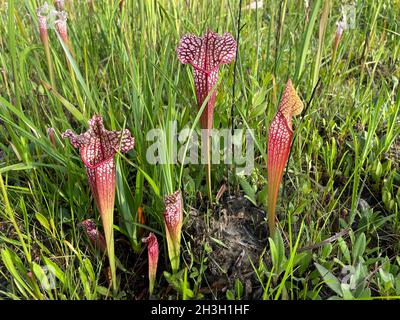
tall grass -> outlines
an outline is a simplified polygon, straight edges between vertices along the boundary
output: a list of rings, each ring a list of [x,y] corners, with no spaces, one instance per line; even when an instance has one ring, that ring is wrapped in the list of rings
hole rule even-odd
[[[78,154],[60,138],[60,133],[71,127],[80,133],[93,113],[100,113],[111,130],[129,129],[136,140],[134,151],[117,159],[117,192],[114,230],[121,242],[127,241],[136,259],[144,256],[140,237],[149,230],[157,234],[161,251],[166,252],[166,244],[163,238],[162,198],[182,186],[186,209],[200,206],[206,192],[204,172],[193,165],[153,165],[146,160],[146,151],[153,141],[147,141],[146,135],[151,129],[166,128],[172,119],[177,121],[178,131],[186,126],[198,131],[199,110],[196,105],[192,72],[177,61],[175,49],[182,34],[191,32],[200,35],[208,29],[236,34],[239,1],[142,1],[126,0],[120,12],[117,1],[93,1],[93,10],[83,1],[66,1],[69,34],[73,55],[52,28],[48,30],[54,80],[50,76],[48,60],[40,40],[35,10],[42,2],[35,0],[0,2],[0,294],[9,298],[42,299],[95,299],[120,295],[110,292],[103,273],[105,259],[90,249],[77,224],[85,219],[97,217]],[[398,221],[400,206],[398,152],[400,99],[398,94],[400,42],[399,7],[397,1],[356,2],[356,28],[344,31],[336,53],[332,56],[332,43],[336,30],[336,22],[341,19],[340,4],[333,0],[330,7],[322,1],[313,1],[312,7],[306,9],[304,1],[264,1],[263,7],[248,10],[249,1],[243,1],[235,98],[230,94],[233,83],[233,64],[222,68],[216,105],[214,128],[227,127],[231,120],[237,125],[254,129],[256,152],[255,170],[251,177],[245,177],[255,197],[254,202],[262,206],[265,196],[267,129],[276,111],[286,80],[291,76],[303,101],[308,100],[318,78],[322,81],[305,115],[293,124],[297,131],[286,177],[286,197],[277,203],[281,232],[290,239],[285,248],[289,251],[287,264],[256,266],[264,298],[320,298],[329,295],[311,260],[322,264],[334,274],[341,272],[342,248],[335,241],[311,254],[296,254],[300,247],[321,242],[342,228],[353,228],[357,237],[362,230],[366,236],[368,247],[364,253],[365,266],[372,272],[374,258],[384,271],[372,274],[371,282],[379,295],[395,295],[399,287],[383,284],[382,272],[391,273],[396,280],[399,276],[386,265],[395,265],[391,256],[398,256],[400,232]],[[119,273],[119,291],[135,297],[138,267],[134,265],[131,270]],[[57,279],[57,289],[45,290],[40,285],[44,265],[52,265]],[[213,194],[217,192],[227,177],[224,165],[213,166]],[[228,182],[233,193],[244,192],[231,173]],[[206,262],[190,265],[183,259],[183,269],[193,272]],[[46,135],[49,126],[55,129],[56,149]],[[169,270],[167,258],[159,258],[159,270]],[[171,142],[166,136],[164,155],[169,156]],[[139,224],[138,207],[143,210],[145,225]],[[363,200],[369,203],[369,212],[359,208]],[[186,241],[182,241],[183,253],[192,251]],[[270,243],[265,238],[266,256],[270,253]],[[230,106],[234,103],[236,107],[230,120]],[[394,237],[387,242],[384,235]],[[207,286],[202,278],[199,285]]]

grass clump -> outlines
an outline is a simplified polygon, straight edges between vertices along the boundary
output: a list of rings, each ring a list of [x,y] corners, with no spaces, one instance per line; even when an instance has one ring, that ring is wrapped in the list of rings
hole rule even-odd
[[[121,1],[65,1],[66,16],[55,16],[51,2],[46,13],[48,30],[41,32],[36,9],[44,4],[37,0],[15,1],[0,2],[0,299],[144,299],[148,297],[148,257],[143,239],[151,234],[158,239],[159,257],[156,277],[151,273],[151,292],[157,298],[190,299],[357,299],[398,298],[400,294],[400,191],[399,154],[400,150],[399,93],[399,7],[396,1],[359,2],[345,7],[334,1],[313,1],[311,8],[303,1],[272,1],[267,4],[233,1]],[[209,100],[197,102],[195,80],[191,68],[181,65],[176,53],[181,36],[189,33],[201,36],[209,30],[238,35],[236,61],[219,69],[221,81],[215,83],[215,107],[212,124],[214,129],[250,129],[254,144],[254,168],[249,176],[236,175],[237,164],[213,164],[206,173],[201,165],[189,164],[174,158],[175,140],[187,159],[192,145],[188,137],[164,135],[158,144],[159,157],[150,162],[148,154],[156,141],[154,133],[186,130],[192,137],[199,134],[201,118]],[[103,228],[80,156],[61,136],[69,128],[82,133],[94,114],[101,115],[108,131],[129,130],[135,141],[134,150],[129,153],[115,152],[115,203],[112,227]],[[266,201],[268,197],[267,164],[268,129],[273,120],[289,77],[306,107],[298,117],[293,117],[293,138],[276,208],[279,219],[273,236],[268,233]],[[179,190],[182,198],[179,242],[168,242],[164,220],[164,198]],[[115,269],[91,242],[79,224],[91,218],[99,231],[114,235]],[[251,255],[241,254],[254,247]],[[355,20],[343,20],[354,14]],[[171,160],[161,164],[156,159]]]

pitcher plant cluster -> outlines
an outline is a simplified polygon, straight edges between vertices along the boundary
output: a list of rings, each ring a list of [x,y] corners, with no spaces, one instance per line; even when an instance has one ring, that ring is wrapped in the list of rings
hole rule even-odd
[[[126,153],[135,148],[135,140],[129,129],[118,131],[109,131],[104,126],[102,116],[96,114],[88,121],[89,129],[81,134],[76,134],[69,128],[61,136],[69,140],[71,145],[77,149],[86,172],[88,184],[100,217],[104,234],[98,229],[95,222],[89,219],[80,223],[93,246],[108,257],[111,285],[115,292],[117,288],[116,267],[118,263],[114,250],[114,210],[116,190],[116,156]],[[200,127],[206,132],[205,147],[205,172],[209,200],[212,204],[210,144],[213,133],[213,122],[219,78],[219,69],[221,65],[231,63],[237,55],[237,43],[231,34],[225,32],[222,36],[209,30],[202,37],[191,34],[182,36],[176,50],[179,61],[192,67],[198,109],[200,113]],[[290,79],[287,83],[277,112],[270,125],[268,132],[267,160],[268,192],[267,202],[268,220],[270,235],[274,235],[276,219],[276,207],[279,190],[285,166],[288,160],[293,133],[292,116],[300,114],[304,106]],[[184,216],[183,192],[179,189],[172,193],[164,195],[164,205],[163,218],[167,252],[173,274],[179,272],[180,260],[181,235]],[[54,13],[57,19],[53,22],[59,38],[69,53],[73,54],[67,31],[67,21],[63,1],[55,1],[55,14],[46,4],[37,10],[39,31],[48,64],[51,86],[55,86],[48,38],[49,18]],[[149,293],[152,294],[155,285],[159,253],[159,243],[155,234],[151,231],[142,241],[147,245],[148,258]],[[54,128],[50,128],[47,133],[53,148],[57,147],[54,135]]]

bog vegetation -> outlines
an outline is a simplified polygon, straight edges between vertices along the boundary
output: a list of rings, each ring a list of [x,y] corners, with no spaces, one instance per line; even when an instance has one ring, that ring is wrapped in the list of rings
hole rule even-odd
[[[75,1],[9,0],[0,4],[0,299],[253,299],[400,299],[400,130],[399,109],[400,5],[398,1],[247,1],[165,1]],[[250,175],[238,173],[236,162],[211,162],[214,128],[249,132],[254,146],[254,162]],[[180,144],[186,152],[191,144],[190,134],[205,132],[205,164],[195,164],[176,159],[176,136],[168,134],[174,130],[190,133]],[[155,142],[147,133],[155,131],[168,133],[159,135],[158,165],[148,160],[148,150]],[[235,153],[247,150],[250,141],[244,139]]]

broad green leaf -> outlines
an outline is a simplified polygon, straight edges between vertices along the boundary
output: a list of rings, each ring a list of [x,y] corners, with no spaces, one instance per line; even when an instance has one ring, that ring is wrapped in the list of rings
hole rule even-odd
[[[274,243],[275,243],[278,254],[278,259],[277,263],[278,263],[277,267],[280,268],[285,260],[286,260],[285,253],[285,249],[283,240],[281,234],[279,230],[277,230],[274,235]]]
[[[256,195],[255,191],[251,185],[244,179],[238,176],[239,177],[237,177],[242,188],[245,193],[247,199],[249,199],[256,207],[257,205],[256,199]]]
[[[353,262],[355,263],[358,258],[363,255],[364,252],[366,247],[366,237],[364,233],[361,233],[357,239],[357,240],[353,248]]]
[[[335,293],[342,297],[343,295],[340,282],[331,272],[321,265],[317,263],[315,263],[315,265],[318,271],[325,282],[329,288],[333,290]]]
[[[240,300],[242,298],[243,294],[243,285],[239,279],[236,279],[235,282],[235,290],[237,299]]]
[[[341,289],[343,293],[343,299],[348,300],[353,300],[354,298],[354,297],[351,292],[350,287],[350,285],[346,283],[342,283],[341,285]]]
[[[55,289],[51,286],[54,285],[51,281],[51,276],[53,276],[48,273],[53,271],[50,270],[52,269],[48,269],[46,274],[44,269],[39,265],[33,261],[32,266],[32,270],[35,276],[38,280],[42,289],[48,291],[49,293],[53,289]]]
[[[275,244],[272,238],[268,238],[268,239],[270,246],[270,252],[272,260],[273,265],[276,270],[279,271],[280,269],[278,264],[279,260],[279,254]]]
[[[35,216],[36,218],[43,227],[50,232],[51,232],[50,226],[49,222],[46,217],[44,217],[41,213],[37,212],[36,214],[35,212]]]
[[[43,257],[43,259],[46,265],[51,267],[56,277],[61,283],[65,284],[65,275],[64,273],[57,264],[52,261],[48,258],[47,257]]]
[[[90,282],[89,281],[84,269],[81,265],[79,268],[79,273],[81,281],[82,286],[83,286],[85,297],[90,300],[91,298]]]
[[[350,265],[351,263],[351,259],[350,252],[346,243],[342,237],[341,236],[338,240],[338,244],[341,251],[346,261],[346,263]]]

